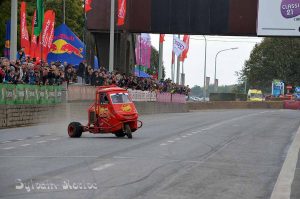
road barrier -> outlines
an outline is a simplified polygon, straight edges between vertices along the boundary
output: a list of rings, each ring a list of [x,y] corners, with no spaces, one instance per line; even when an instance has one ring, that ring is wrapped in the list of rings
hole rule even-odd
[[[12,84],[0,84],[0,104],[12,105],[23,104],[57,104],[62,102],[62,87],[60,86],[48,86],[30,85],[26,85],[20,84],[16,85]]]
[[[284,107],[285,109],[300,110],[300,101],[289,100],[285,100],[287,101],[284,101]]]
[[[186,97],[185,95],[177,94],[165,93],[150,91],[145,91],[128,89],[128,92],[134,102],[154,102],[175,103],[186,103]],[[81,86],[73,85],[68,87],[68,95],[67,100],[71,102],[72,101],[93,101],[95,98],[96,87],[88,86]]]

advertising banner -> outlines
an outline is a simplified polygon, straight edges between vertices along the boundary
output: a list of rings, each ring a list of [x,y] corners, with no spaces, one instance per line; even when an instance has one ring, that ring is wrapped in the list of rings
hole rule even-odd
[[[16,98],[15,103],[18,104],[23,104],[25,97],[25,89],[24,85],[17,85],[16,88]]]
[[[135,54],[136,52],[136,64],[140,66],[144,66],[145,67],[150,68],[151,60],[151,39],[149,34],[143,33],[142,34],[137,36]]]
[[[300,36],[300,0],[259,0],[258,16],[257,27],[257,34],[260,36]]]
[[[60,86],[43,86],[31,85],[27,85],[19,84],[21,85],[5,84],[0,84],[0,104],[7,104],[11,105],[18,104],[54,104],[61,103],[62,101],[62,87]]]
[[[21,47],[23,47],[25,51],[25,54],[28,55],[30,54],[30,42],[28,32],[26,18],[26,2],[21,2],[20,17],[20,39]]]

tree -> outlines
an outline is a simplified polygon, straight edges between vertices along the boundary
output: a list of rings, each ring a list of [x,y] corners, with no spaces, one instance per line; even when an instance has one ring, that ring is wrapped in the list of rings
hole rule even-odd
[[[290,84],[295,86],[300,84],[300,38],[265,38],[261,44],[255,46],[250,56],[249,60],[246,61],[243,70],[238,74],[239,76],[240,84],[242,84],[246,81],[250,88],[254,88],[261,89],[265,92],[271,93],[271,84],[274,79],[278,79],[283,80],[286,84]]]
[[[147,73],[152,75],[157,73],[159,68],[159,53],[157,49],[155,49],[152,45],[151,52],[151,60],[150,62],[151,66],[147,71]],[[163,72],[162,78],[163,77],[164,80],[165,76],[165,69],[163,64],[162,68]]]
[[[78,37],[82,39],[83,31],[84,29],[83,0],[65,0],[66,4],[66,23],[70,28]],[[11,0],[1,0],[0,9],[0,56],[3,56],[4,43],[5,29],[5,21],[10,19],[11,11]],[[45,11],[49,9],[53,9],[56,14],[56,21],[55,28],[63,23],[63,0],[44,0]],[[31,35],[31,24],[36,4],[34,0],[24,0],[27,4],[27,23],[29,35]],[[18,23],[19,25],[19,15],[20,5],[21,1],[18,1],[19,6],[18,7]],[[19,40],[19,32],[20,28],[18,24],[18,38]]]

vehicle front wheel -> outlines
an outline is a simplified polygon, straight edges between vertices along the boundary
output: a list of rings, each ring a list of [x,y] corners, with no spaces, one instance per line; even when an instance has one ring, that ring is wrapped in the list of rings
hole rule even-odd
[[[115,133],[115,136],[118,137],[124,137],[125,135],[125,133],[123,132],[122,132]]]
[[[82,125],[78,122],[71,122],[68,127],[68,133],[69,137],[73,138],[77,138],[81,137],[83,130],[83,129]]]
[[[132,139],[132,134],[131,129],[129,125],[130,124],[125,124],[124,128],[126,136],[130,139]]]

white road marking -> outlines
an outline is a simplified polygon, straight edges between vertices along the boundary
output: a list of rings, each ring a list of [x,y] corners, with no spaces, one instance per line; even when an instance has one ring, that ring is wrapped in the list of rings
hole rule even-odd
[[[181,140],[181,138],[175,138],[176,142],[177,141]]]
[[[119,156],[115,156],[112,158],[117,159],[134,159],[134,157],[129,157]]]
[[[200,132],[192,132],[192,134],[196,134]]]
[[[93,169],[91,170],[95,171],[99,171],[103,170],[112,166],[114,166],[114,164],[105,164],[101,166]]]
[[[17,139],[17,141],[21,141],[25,139]]]
[[[298,156],[300,145],[300,126],[291,145],[288,151],[287,156],[277,179],[277,181],[275,185],[270,199],[280,199],[284,198],[288,199],[290,198],[291,190],[291,186],[294,178],[296,166],[298,158]]]
[[[41,141],[35,142],[38,143],[46,143],[48,141],[43,140]]]
[[[167,144],[166,143],[162,143],[162,144],[159,145],[161,146],[166,146]]]
[[[16,148],[14,147],[6,147],[8,148],[3,148],[3,150],[8,150]]]
[[[58,140],[58,138],[55,138],[51,139],[47,139],[53,141]]]
[[[174,143],[174,141],[170,140],[166,142],[170,143]]]
[[[30,145],[32,144],[25,144],[21,145],[21,146],[25,147]]]
[[[182,138],[186,138],[188,136],[183,135],[185,136],[181,136]]]
[[[186,135],[191,136],[194,135],[190,133]]]
[[[11,141],[3,141],[5,142],[1,142],[1,144],[13,142]]]

